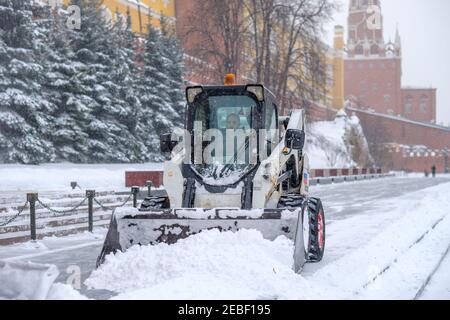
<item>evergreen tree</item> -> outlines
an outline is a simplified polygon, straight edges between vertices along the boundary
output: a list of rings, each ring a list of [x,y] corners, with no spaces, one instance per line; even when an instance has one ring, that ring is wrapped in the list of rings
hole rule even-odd
[[[53,107],[42,97],[41,92],[43,80],[40,50],[43,45],[40,38],[41,33],[40,26],[32,20],[32,2],[28,0],[0,0],[0,133],[0,161],[5,162],[34,163],[54,161],[54,150],[51,143],[46,139],[48,134],[47,129],[49,124],[52,120],[50,115]]]
[[[178,126],[183,126],[184,115],[185,111],[185,96],[183,91],[184,83],[184,54],[179,41],[175,34],[174,29],[169,24],[166,17],[162,14],[160,21],[162,35],[163,47],[163,55],[166,59],[166,73],[169,79],[168,90],[172,105],[178,112],[178,117],[173,119],[174,124]]]
[[[159,135],[182,123],[184,96],[182,92],[182,53],[177,40],[163,20],[161,32],[150,25],[145,39],[136,37],[131,30],[131,19],[129,14],[125,17],[117,13],[115,21],[106,21],[101,0],[73,0],[69,3],[81,8],[81,30],[72,30],[66,26],[67,12],[36,4],[31,0],[0,0],[0,162],[39,163],[57,161],[67,161],[80,163],[95,162],[139,162],[162,159],[159,150]]]
[[[137,82],[137,91],[141,100],[143,115],[140,125],[144,126],[146,134],[144,138],[150,151],[155,155],[155,159],[159,160],[163,158],[159,154],[159,136],[163,133],[173,130],[174,120],[180,117],[178,110],[173,106],[169,91],[170,81],[167,72],[168,61],[164,54],[162,35],[151,23],[151,17],[148,18],[149,22],[146,37],[141,48],[137,50],[139,52],[138,59],[138,63],[140,66],[140,78]]]
[[[134,83],[137,81],[137,74],[138,70],[135,59],[134,45],[136,38],[131,28],[131,18],[128,11],[127,17],[123,16],[119,13],[116,13],[116,21],[113,27],[114,45],[115,51],[115,66],[111,78],[116,85],[116,98],[118,102],[125,107],[126,114],[122,116],[120,120],[126,127],[131,136],[131,140],[124,143],[124,152],[135,161],[145,161],[150,159],[149,152],[141,136],[138,126],[140,117],[142,119],[141,104],[138,93],[135,89]]]
[[[81,92],[73,98],[85,107],[90,118],[86,130],[89,137],[87,144],[91,161],[98,162],[130,162],[143,161],[146,151],[130,132],[130,127],[127,122],[133,115],[133,106],[126,101],[127,96],[124,91],[130,75],[130,70],[124,62],[128,60],[128,53],[120,48],[120,38],[111,22],[105,21],[101,5],[103,1],[97,0],[90,1],[84,0],[73,0],[73,4],[78,5],[82,10],[82,26],[80,31],[73,32],[72,46],[77,60],[81,67],[80,72],[73,79],[79,86]]]
[[[79,72],[83,72],[87,67],[83,64],[76,61],[76,57],[71,47],[71,40],[74,36],[72,31],[66,27],[66,23],[67,15],[62,11],[58,9],[52,13],[54,14],[48,29],[48,46],[54,48],[46,60],[45,73],[46,83],[45,98],[49,101],[57,105],[57,109],[54,115],[54,121],[51,126],[53,133],[52,141],[56,150],[57,156],[57,160],[63,160],[73,162],[89,162],[88,140],[89,136],[86,132],[89,121],[89,109],[85,108],[84,101],[89,98],[82,96],[83,91],[80,83],[76,81],[76,77]]]

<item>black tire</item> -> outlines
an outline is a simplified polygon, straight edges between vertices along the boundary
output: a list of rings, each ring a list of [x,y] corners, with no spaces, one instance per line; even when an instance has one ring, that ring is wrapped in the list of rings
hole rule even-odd
[[[305,215],[307,211],[306,204],[307,206],[306,198],[298,194],[288,194],[281,197],[278,204],[278,209],[292,209],[296,210],[301,209],[299,213],[299,218],[296,223],[294,240],[294,264],[293,268],[296,273],[301,273],[305,264],[308,262],[308,253],[306,249],[304,238],[304,234],[303,223]]]
[[[142,203],[140,209],[140,211],[149,211],[153,209],[159,209],[157,210],[164,209],[169,209],[170,207],[169,199],[166,197],[162,197],[150,196],[152,197],[147,197]]]
[[[321,200],[317,198],[309,198],[307,207],[309,211],[310,223],[310,240],[308,256],[308,262],[315,263],[320,262],[323,258],[325,250],[326,231],[325,228],[325,216],[323,206]]]
[[[302,208],[306,199],[306,198],[298,194],[289,194],[282,196],[279,201],[278,206],[279,209],[291,209]]]

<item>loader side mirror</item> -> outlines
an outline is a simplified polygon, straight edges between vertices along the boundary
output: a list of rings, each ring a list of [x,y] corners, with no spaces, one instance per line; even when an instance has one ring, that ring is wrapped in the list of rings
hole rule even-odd
[[[306,136],[305,131],[297,129],[288,129],[285,135],[285,147],[295,150],[303,150],[305,143]]]
[[[288,129],[290,120],[290,117],[288,117],[282,116],[284,117],[279,117],[279,127],[283,127],[286,131]]]
[[[162,153],[168,153],[172,152],[175,147],[178,143],[177,141],[173,141],[172,138],[172,134],[170,133],[166,133],[168,134],[162,134],[160,137],[160,148]]]
[[[290,118],[288,117],[289,118],[285,118],[283,122],[283,127],[284,125],[285,130],[287,130],[289,126]]]

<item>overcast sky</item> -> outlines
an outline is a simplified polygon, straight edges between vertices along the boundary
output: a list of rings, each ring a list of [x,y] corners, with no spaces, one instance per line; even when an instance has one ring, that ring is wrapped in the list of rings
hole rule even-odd
[[[394,40],[396,27],[398,24],[403,46],[403,85],[437,87],[438,122],[450,125],[450,0],[381,0],[381,7],[384,19],[384,31],[385,41]],[[334,21],[327,28],[327,37],[329,44],[332,44],[332,32],[334,24],[341,24],[347,29],[348,0],[338,0],[341,4],[341,10],[335,16]]]

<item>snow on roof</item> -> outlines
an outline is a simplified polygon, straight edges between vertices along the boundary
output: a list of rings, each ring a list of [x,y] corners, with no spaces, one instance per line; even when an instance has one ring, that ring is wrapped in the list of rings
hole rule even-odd
[[[401,88],[403,89],[401,90],[437,90],[437,89],[430,86],[431,87],[427,87],[411,86],[405,86]]]

